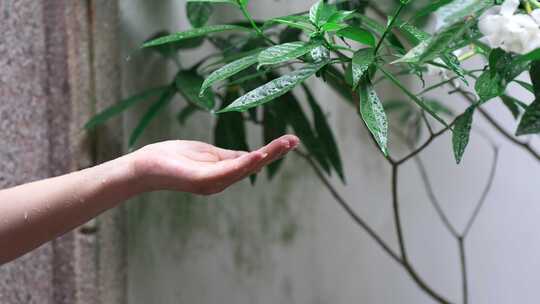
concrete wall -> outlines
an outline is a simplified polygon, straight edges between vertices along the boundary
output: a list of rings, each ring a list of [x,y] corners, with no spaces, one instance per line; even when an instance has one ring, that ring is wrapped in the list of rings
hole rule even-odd
[[[261,178],[254,188],[245,181],[219,196],[204,198],[166,192],[149,194],[129,202],[125,210],[117,209],[16,261],[0,268],[0,303],[432,303],[397,265],[382,252],[339,208],[302,160],[293,155],[287,159],[285,168],[273,183]],[[130,131],[147,105],[142,105],[125,116],[123,132],[118,119],[94,134],[81,133],[81,126],[92,113],[123,96],[169,80],[174,70],[156,57],[134,52],[142,41],[155,31],[165,28],[173,30],[188,28],[182,1],[121,0],[118,8],[115,1],[56,1],[0,0],[0,28],[3,34],[0,45],[0,187],[6,187],[78,169],[117,155],[122,149],[123,133]],[[476,122],[501,146],[501,159],[493,189],[467,243],[472,303],[536,303],[540,266],[537,257],[540,252],[539,225],[540,206],[536,197],[538,165],[526,154],[500,137],[477,115]],[[337,131],[349,182],[346,187],[333,182],[359,213],[397,250],[397,245],[391,213],[389,168],[378,155],[357,115],[316,81],[312,85]],[[402,198],[405,236],[412,261],[422,276],[448,298],[456,302],[460,300],[460,278],[456,245],[443,228],[430,205],[415,166],[407,165],[401,172],[400,194]],[[463,165],[458,167],[453,164],[449,139],[442,137],[422,155],[444,208],[456,226],[463,227],[479,195],[489,169],[491,152],[475,134]],[[213,120],[206,114],[197,114],[186,127],[176,126],[174,114],[185,102],[178,100],[151,127],[141,144],[164,139],[178,138],[211,141]],[[253,10],[259,18],[306,10],[309,1],[253,1]],[[509,128],[513,125],[510,116],[500,107],[487,105]],[[225,22],[235,13],[230,10],[219,12],[216,21]],[[200,57],[201,53],[187,52],[181,62],[189,63]],[[447,102],[462,110],[465,104],[452,95]],[[256,128],[250,131],[252,147],[259,145]],[[381,89],[395,96],[400,95],[391,89]],[[403,147],[393,144],[393,151],[402,151]]]
[[[287,159],[284,171],[271,183],[262,178],[255,188],[244,182],[218,196],[206,198],[170,193],[154,193],[133,201],[128,204],[128,303],[432,303],[397,265],[383,253],[339,208],[302,160],[293,155]],[[540,207],[534,195],[538,185],[535,175],[539,166],[527,155],[498,136],[477,116],[476,121],[501,147],[501,160],[493,190],[467,242],[471,289],[471,303],[535,303],[537,298],[540,245],[536,218],[540,215]],[[378,155],[355,112],[339,101],[337,96],[315,80],[312,85],[328,113],[343,153],[349,184],[343,188],[334,180],[340,191],[393,248],[397,248],[391,211],[389,167]],[[430,284],[452,301],[461,301],[461,287],[457,247],[441,224],[429,202],[415,166],[411,164],[401,170],[400,194],[402,198],[405,236],[413,264]],[[479,196],[489,170],[491,151],[479,136],[475,135],[463,165],[455,166],[448,137],[439,138],[422,156],[444,208],[453,223],[461,230]],[[161,29],[179,30],[189,28],[184,13],[184,1],[163,1],[156,3],[139,1],[121,1],[122,46],[126,58],[150,34]],[[213,122],[208,115],[199,114],[185,127],[176,126],[174,114],[185,102],[179,100],[151,126],[144,142],[173,138],[211,140]],[[172,71],[161,64],[150,65],[157,57],[138,54],[123,63],[124,94],[130,94],[146,87],[169,81]],[[308,9],[310,1],[251,1],[255,17],[277,16]],[[124,130],[131,130],[145,105],[128,115]],[[460,111],[464,109],[465,103],[452,95],[447,102]],[[225,9],[218,12],[217,23],[229,20],[234,13]],[[513,125],[504,109],[489,107],[503,117],[505,125]],[[181,62],[193,62],[202,53],[186,53]],[[253,129],[251,145],[258,145],[257,129]],[[404,151],[394,140],[393,151]],[[398,91],[380,89],[400,97]]]
[[[7,0],[0,2],[0,29],[3,34],[0,44],[0,130],[0,188],[7,187],[80,169],[120,154],[122,140],[113,123],[110,130],[103,129],[90,135],[81,128],[93,113],[117,100],[120,94],[117,63],[119,58],[116,52],[117,16],[116,1],[45,1]],[[0,303],[121,303],[123,292],[122,260],[114,257],[122,254],[122,244],[116,236],[121,234],[121,213],[112,211],[99,218],[104,224],[99,226],[93,221],[58,239],[46,244],[21,258],[0,268]]]

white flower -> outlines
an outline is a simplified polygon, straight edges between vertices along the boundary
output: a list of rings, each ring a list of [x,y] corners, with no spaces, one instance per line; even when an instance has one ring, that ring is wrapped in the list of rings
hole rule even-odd
[[[530,15],[526,14],[515,14],[520,2],[519,0],[507,0],[500,6],[495,6],[486,11],[480,18],[478,25],[480,31],[485,37],[483,40],[492,48],[500,48],[506,51],[521,54],[527,53],[540,47],[540,9],[533,10]]]

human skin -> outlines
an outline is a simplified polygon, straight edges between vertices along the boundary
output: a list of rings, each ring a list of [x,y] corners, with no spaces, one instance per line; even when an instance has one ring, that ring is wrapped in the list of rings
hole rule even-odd
[[[162,190],[186,192],[202,195],[209,195],[219,193],[231,185],[262,169],[266,165],[290,152],[299,144],[298,137],[286,135],[253,152],[225,150],[201,142],[189,141],[168,141],[150,145],[134,152],[100,165],[65,175],[31,183],[0,191],[0,265],[10,261],[67,232],[83,224],[101,213],[141,193]]]

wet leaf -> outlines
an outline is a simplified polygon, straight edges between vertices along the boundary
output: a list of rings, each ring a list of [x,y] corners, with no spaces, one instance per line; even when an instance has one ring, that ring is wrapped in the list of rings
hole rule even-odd
[[[224,66],[210,74],[205,80],[200,89],[199,97],[200,96],[204,95],[207,89],[211,87],[215,83],[224,80],[236,74],[257,63],[258,59],[258,53],[250,56],[244,57],[234,61]]]
[[[346,38],[366,45],[374,47],[376,43],[375,38],[372,33],[364,29],[356,27],[349,26],[336,32],[337,36]]]
[[[314,64],[306,65],[299,69],[287,75],[285,75],[271,81],[260,87],[255,89],[240,97],[227,107],[217,112],[221,113],[233,111],[237,111],[241,112],[253,107],[261,105],[287,93],[296,86],[315,74],[320,69],[326,64],[321,63],[319,64]]]
[[[222,32],[229,31],[251,31],[251,29],[245,27],[234,25],[211,25],[213,26],[208,26],[194,29],[165,36],[152,40],[143,44],[142,48],[153,47],[175,42],[181,41],[186,39],[198,37],[205,36],[209,34]]]
[[[332,15],[337,12],[337,10],[335,6],[330,5],[326,4],[323,0],[320,0],[314,4],[310,9],[309,15],[309,19],[313,24],[317,26],[321,26],[325,24],[329,20]]]
[[[471,106],[462,114],[456,118],[455,122],[454,131],[452,136],[452,140],[454,155],[457,163],[459,164],[461,161],[466,148],[469,142],[472,125],[475,106]]]
[[[372,48],[368,48],[364,49],[361,49],[354,54],[352,61],[352,74],[353,88],[357,87],[361,79],[369,68],[371,64],[373,64],[375,57],[374,52]]]
[[[318,139],[325,151],[330,163],[337,173],[343,182],[345,182],[345,178],[339,149],[332,130],[328,123],[327,119],[312,93],[304,83],[302,86],[313,113],[314,124]]]
[[[493,98],[501,95],[505,93],[505,88],[502,84],[502,78],[500,74],[492,71],[493,70],[486,70],[480,75],[476,81],[475,85],[475,89],[481,101],[485,102]]]
[[[314,42],[303,42],[299,41],[297,42],[293,42],[282,44],[267,48],[260,53],[258,57],[259,66],[277,64],[289,61],[297,58],[306,54],[315,48],[320,45],[320,43]]]
[[[307,15],[292,15],[288,16],[285,16],[272,19],[265,23],[265,28],[268,27],[273,24],[278,23],[286,25],[290,27],[300,29],[308,32],[312,32],[315,30],[314,26],[310,23],[309,18]]]
[[[207,91],[203,94],[199,96],[199,88],[203,85],[204,79],[193,71],[180,71],[177,75],[175,81],[176,87],[183,97],[193,104],[205,110],[210,111],[214,108],[215,104],[215,98],[213,92]]]
[[[135,95],[123,100],[94,116],[85,124],[84,128],[88,130],[95,128],[95,127],[104,123],[108,120],[120,114],[124,111],[133,106],[141,102],[146,101],[155,96],[167,90],[168,86],[149,89],[139,94]]]
[[[208,21],[213,11],[213,7],[207,2],[186,2],[186,12],[188,19],[193,27],[198,28],[204,26]]]
[[[378,96],[371,83],[364,77],[360,83],[359,91],[360,93],[360,114],[365,123],[384,155],[388,155],[388,151],[387,147],[388,141],[388,123],[386,114]]]
[[[132,132],[129,139],[128,144],[129,147],[132,148],[153,119],[157,116],[160,110],[161,110],[171,102],[176,92],[174,88],[170,87],[164,91],[163,91],[158,101],[152,105],[140,120],[135,128]]]

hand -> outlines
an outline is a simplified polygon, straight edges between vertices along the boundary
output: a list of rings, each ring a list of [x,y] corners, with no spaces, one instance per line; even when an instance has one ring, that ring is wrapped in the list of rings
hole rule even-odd
[[[135,175],[142,184],[143,191],[168,190],[187,192],[198,194],[207,195],[218,193],[235,183],[254,173],[259,172],[261,168],[296,148],[300,140],[294,135],[285,135],[256,151],[250,152],[227,150],[219,148],[205,143],[193,141],[170,141],[149,145],[133,153]]]

